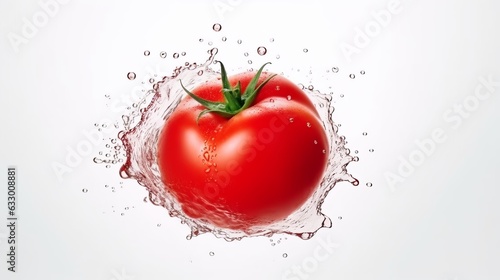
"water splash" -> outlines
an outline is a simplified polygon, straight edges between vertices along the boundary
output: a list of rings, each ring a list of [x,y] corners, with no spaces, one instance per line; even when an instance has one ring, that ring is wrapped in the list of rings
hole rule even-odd
[[[179,80],[187,87],[220,77],[220,73],[209,67],[214,63],[218,49],[214,48],[209,51],[210,56],[205,63],[198,65],[194,63],[187,63],[183,66],[175,68],[173,74],[165,77],[153,85],[154,91],[148,91],[152,96],[146,95],[140,103],[149,105],[134,107],[130,114],[123,117],[125,129],[118,134],[118,138],[122,141],[126,155],[126,160],[120,170],[120,177],[134,179],[149,191],[149,200],[155,205],[164,207],[168,212],[170,216],[178,218],[192,230],[187,239],[205,233],[211,233],[217,237],[222,238],[228,241],[239,240],[245,237],[260,236],[270,236],[281,233],[295,235],[303,239],[310,239],[321,228],[329,228],[333,225],[331,219],[321,212],[321,207],[330,190],[340,181],[347,181],[357,186],[359,182],[347,172],[346,167],[352,161],[356,161],[356,157],[349,156],[349,151],[345,147],[345,137],[338,135],[338,128],[331,117],[334,110],[331,94],[326,94],[307,88],[302,88],[313,102],[322,120],[322,124],[328,135],[330,155],[324,177],[318,187],[306,203],[284,220],[268,225],[256,226],[244,231],[219,228],[205,221],[193,219],[185,215],[180,205],[172,194],[164,187],[157,162],[157,145],[159,136],[165,122],[185,95],[184,91],[180,85]],[[149,96],[151,101],[146,102]]]

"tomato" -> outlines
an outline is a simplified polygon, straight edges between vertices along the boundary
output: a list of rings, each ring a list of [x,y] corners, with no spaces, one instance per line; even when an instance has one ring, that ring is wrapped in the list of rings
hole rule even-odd
[[[303,205],[318,187],[326,167],[329,153],[327,136],[319,116],[312,102],[298,86],[282,76],[262,71],[265,65],[256,72],[247,72],[228,77],[221,62],[221,78],[201,84],[190,92],[182,86],[188,94],[178,105],[165,122],[158,141],[158,164],[165,189],[175,197],[186,215],[221,228],[243,230],[276,222],[284,219]]]

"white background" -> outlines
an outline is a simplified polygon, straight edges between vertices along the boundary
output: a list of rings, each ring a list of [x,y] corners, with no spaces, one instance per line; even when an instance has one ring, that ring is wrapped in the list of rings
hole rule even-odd
[[[0,186],[0,261],[0,279],[90,279],[94,280],[159,279],[302,279],[388,280],[392,279],[459,280],[500,279],[500,235],[499,149],[500,87],[497,82],[485,100],[475,99],[474,92],[489,93],[481,84],[480,78],[500,81],[499,1],[400,1],[398,10],[381,26],[374,19],[391,1],[224,1],[71,1],[53,6],[47,22],[35,26],[37,31],[22,35],[27,22],[43,21],[43,2],[4,0],[0,4],[0,128]],[[342,125],[339,132],[347,137],[351,151],[359,150],[360,162],[349,164],[349,171],[361,181],[359,187],[340,182],[329,195],[322,209],[333,221],[333,228],[320,230],[312,240],[304,241],[292,236],[274,236],[280,243],[272,247],[269,238],[254,238],[230,243],[207,234],[187,241],[189,229],[168,215],[164,209],[142,201],[147,192],[135,182],[118,178],[118,164],[108,169],[91,161],[105,145],[92,146],[92,152],[59,178],[53,168],[54,162],[65,164],[69,151],[86,139],[85,134],[106,119],[118,120],[122,112],[111,111],[109,104],[128,96],[151,70],[170,73],[172,67],[184,63],[171,59],[174,52],[186,51],[192,60],[204,62],[209,40],[220,47],[220,58],[232,71],[249,68],[244,51],[249,51],[255,67],[272,59],[271,70],[293,76],[297,83],[310,84],[335,92],[336,111],[333,118]],[[17,273],[7,272],[7,209],[6,168],[12,164],[18,168]],[[416,141],[428,141],[435,129],[441,130],[446,138],[422,158]],[[409,158],[420,159],[413,172],[399,173],[401,161]],[[372,28],[367,45],[356,44],[357,35],[367,28]],[[467,117],[462,117],[450,110],[464,101],[468,102]],[[258,57],[254,51],[261,44],[269,49],[265,57]],[[348,43],[359,51],[349,56],[341,51]],[[401,182],[390,183],[385,177],[389,173],[400,176]],[[139,79],[128,81],[125,74],[135,70]],[[11,43],[13,34],[25,39],[18,45]],[[217,33],[210,28],[218,21],[223,29]],[[333,65],[340,68],[339,74],[326,73]],[[167,51],[169,59],[160,59],[159,51]],[[143,50],[151,50],[151,57],[143,57]],[[241,47],[235,43],[238,38],[243,40]],[[325,250],[327,243],[336,245]]]

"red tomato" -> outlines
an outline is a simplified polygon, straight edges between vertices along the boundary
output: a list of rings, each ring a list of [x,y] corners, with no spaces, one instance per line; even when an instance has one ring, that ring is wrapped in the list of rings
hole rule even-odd
[[[158,162],[164,187],[176,198],[187,216],[207,222],[219,227],[241,230],[246,230],[253,226],[270,224],[284,219],[300,207],[313,193],[319,185],[326,167],[329,152],[327,136],[314,105],[300,88],[284,77],[261,71],[243,73],[227,78],[222,62],[221,79],[207,82],[198,86],[183,99],[166,121],[160,136],[158,146]],[[227,103],[227,99],[234,99],[233,106]]]

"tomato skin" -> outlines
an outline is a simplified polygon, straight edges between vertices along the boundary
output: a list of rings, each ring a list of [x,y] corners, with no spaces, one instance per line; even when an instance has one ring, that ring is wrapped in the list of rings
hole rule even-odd
[[[328,160],[328,138],[313,104],[301,89],[282,76],[275,76],[266,85],[261,88],[252,106],[228,119],[214,113],[208,113],[202,116],[197,123],[198,116],[205,108],[188,95],[184,98],[167,120],[159,138],[158,149],[158,163],[165,188],[177,199],[186,215],[192,218],[201,219],[222,228],[244,230],[253,226],[269,224],[284,219],[300,207],[309,198],[319,185]],[[215,80],[202,84],[191,92],[202,98],[212,101],[223,101],[221,80]],[[250,72],[236,75],[229,78],[231,85],[236,85],[239,80],[243,91],[255,74]],[[259,83],[272,74],[263,72],[259,79]]]

